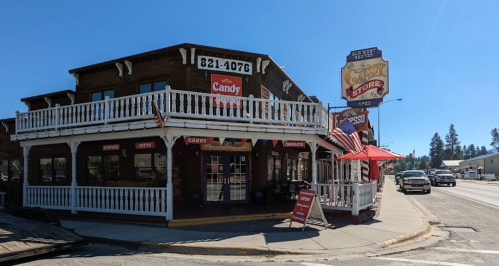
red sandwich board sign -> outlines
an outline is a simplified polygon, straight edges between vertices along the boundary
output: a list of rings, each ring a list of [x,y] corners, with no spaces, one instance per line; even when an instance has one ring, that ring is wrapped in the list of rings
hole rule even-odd
[[[323,222],[326,229],[328,224],[326,220],[318,199],[316,195],[315,191],[302,189],[299,195],[292,214],[290,223],[289,227],[291,227],[292,222],[302,223],[303,225],[302,231],[304,231],[305,226],[307,222],[311,219],[319,220]]]

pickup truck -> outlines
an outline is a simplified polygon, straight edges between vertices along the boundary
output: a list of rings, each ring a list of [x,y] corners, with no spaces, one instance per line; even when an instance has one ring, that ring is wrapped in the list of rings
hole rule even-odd
[[[449,185],[456,186],[456,182],[455,178],[453,174],[450,170],[436,170],[434,174],[431,177],[430,175],[430,180],[433,186],[437,186],[441,184],[445,184]]]

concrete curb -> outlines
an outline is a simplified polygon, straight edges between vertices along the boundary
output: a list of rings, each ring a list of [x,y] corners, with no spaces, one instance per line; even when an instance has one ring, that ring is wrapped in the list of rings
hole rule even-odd
[[[427,221],[425,221],[426,225],[422,226],[418,231],[408,234],[400,236],[394,239],[389,240],[379,243],[382,247],[389,248],[400,246],[412,241],[425,239],[426,238],[432,235],[434,230],[434,227],[430,225]]]
[[[141,242],[122,240],[110,239],[98,237],[85,237],[88,241],[101,244],[106,244],[120,246],[133,250],[151,250],[159,252],[189,255],[212,255],[235,256],[244,256],[267,255],[306,255],[317,254],[313,252],[305,252],[297,250],[292,251],[275,249],[262,248],[232,247],[214,247],[192,246],[188,246],[176,244],[167,244],[155,243]]]

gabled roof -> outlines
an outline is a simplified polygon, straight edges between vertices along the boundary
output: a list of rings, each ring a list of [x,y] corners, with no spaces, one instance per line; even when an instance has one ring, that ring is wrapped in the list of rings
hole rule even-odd
[[[465,160],[466,161],[471,161],[483,159],[494,156],[499,155],[499,152],[497,152],[495,153],[483,155],[476,157]]]
[[[459,163],[463,161],[464,160],[443,160],[441,166],[442,167],[455,167],[459,166]]]

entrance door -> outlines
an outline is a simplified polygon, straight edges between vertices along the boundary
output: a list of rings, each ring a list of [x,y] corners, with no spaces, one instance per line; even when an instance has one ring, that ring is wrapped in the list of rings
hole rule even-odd
[[[249,173],[248,158],[248,154],[238,153],[205,153],[204,171],[205,173],[205,200],[207,204],[223,204],[244,203],[248,201],[248,186],[247,188]]]

